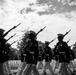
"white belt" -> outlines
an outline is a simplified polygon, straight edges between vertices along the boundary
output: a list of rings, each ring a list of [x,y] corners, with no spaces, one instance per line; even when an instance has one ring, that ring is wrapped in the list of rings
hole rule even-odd
[[[29,52],[32,54],[34,54],[34,52]]]

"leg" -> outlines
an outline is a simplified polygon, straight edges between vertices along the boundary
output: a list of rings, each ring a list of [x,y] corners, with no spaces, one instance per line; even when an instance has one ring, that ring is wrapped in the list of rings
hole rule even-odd
[[[22,62],[19,68],[18,69],[17,75],[21,75],[22,73],[22,72],[26,66],[26,62]]]
[[[66,67],[70,74],[72,74],[72,72],[69,66],[68,65],[67,63],[66,66]]]
[[[6,61],[6,68],[9,74],[12,74],[11,71],[9,64],[9,61]]]
[[[38,64],[38,69],[42,69],[43,68],[43,64],[42,61],[39,61]]]
[[[46,73],[46,61],[43,69],[43,75]]]
[[[46,63],[46,64],[50,71],[52,75],[54,75],[54,71],[53,71],[52,67],[51,67],[49,62]]]
[[[4,71],[5,67],[4,64],[6,63],[0,63],[0,75],[6,75],[6,72]]]
[[[59,74],[64,75],[69,75],[67,68],[65,63],[62,63],[61,66],[59,73]]]
[[[56,61],[54,69],[54,73],[55,71],[55,70],[59,68],[59,61]]]
[[[70,64],[73,69],[74,71],[75,69],[74,64],[72,59],[70,62]]]
[[[9,73],[7,69],[6,62],[4,62],[3,67],[4,73],[7,75],[9,75]]]
[[[23,71],[21,75],[29,75],[31,72],[32,68],[32,64],[27,64],[27,66]]]
[[[39,75],[39,73],[37,69],[36,68],[36,64],[32,65],[32,70],[33,68],[34,75]]]

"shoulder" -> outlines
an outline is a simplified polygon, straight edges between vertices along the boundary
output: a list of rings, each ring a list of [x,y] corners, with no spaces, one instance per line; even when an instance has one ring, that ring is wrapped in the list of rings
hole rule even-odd
[[[63,44],[67,45],[68,44],[64,41],[63,40]]]
[[[50,49],[52,48],[48,46],[49,50]]]

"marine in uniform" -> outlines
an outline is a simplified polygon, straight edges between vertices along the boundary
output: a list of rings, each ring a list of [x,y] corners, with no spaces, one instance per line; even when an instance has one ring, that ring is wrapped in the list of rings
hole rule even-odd
[[[6,49],[5,40],[3,36],[5,30],[0,28],[0,75],[6,75],[6,73],[4,69],[4,67],[5,69],[4,64],[6,61],[5,53]]]
[[[69,51],[69,49],[67,43],[63,41],[64,35],[62,34],[58,34],[58,42],[55,47],[54,50],[55,60],[60,63],[61,63],[61,65],[59,73],[62,75],[62,74],[65,75],[69,75],[69,73],[67,69],[68,69],[68,64],[70,61],[68,57]]]
[[[52,60],[52,50],[49,46],[48,47],[49,43],[48,41],[45,41],[44,54],[45,66],[44,65],[43,75],[46,74],[46,69],[48,68],[50,71],[52,75],[54,75],[54,72],[51,66],[50,67],[50,63]]]
[[[6,43],[6,50],[5,54],[6,52],[6,57],[7,61],[5,63],[6,70],[8,75],[12,75],[12,73],[9,65],[10,55],[9,57],[10,53],[10,44],[8,43]]]
[[[36,33],[34,31],[30,31],[28,32],[29,38],[28,42],[24,49],[26,56],[25,60],[27,64],[27,66],[23,71],[22,75],[29,75],[33,69],[33,73],[36,75],[40,75],[39,74],[37,70],[36,67],[38,60],[39,53],[38,46],[38,42],[36,40]]]

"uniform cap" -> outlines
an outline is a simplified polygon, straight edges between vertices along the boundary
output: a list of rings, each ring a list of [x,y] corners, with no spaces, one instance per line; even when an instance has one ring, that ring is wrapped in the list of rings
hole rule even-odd
[[[31,34],[35,35],[37,34],[33,31],[28,31],[29,36]]]
[[[60,37],[64,37],[64,35],[62,34],[57,34],[59,38]]]
[[[3,34],[5,30],[4,30],[0,28],[0,37],[4,35]]]
[[[35,38],[36,37],[36,33],[33,31],[28,31],[29,38]]]
[[[2,34],[5,30],[0,28],[0,32],[2,32]]]

